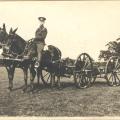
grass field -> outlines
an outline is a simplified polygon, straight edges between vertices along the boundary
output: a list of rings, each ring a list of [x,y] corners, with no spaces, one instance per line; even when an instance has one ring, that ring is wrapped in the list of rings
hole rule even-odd
[[[61,80],[62,84],[62,88],[63,89],[59,90],[56,88],[52,89],[48,88],[45,88],[42,84],[38,87],[37,85],[35,92],[31,94],[32,93],[23,93],[22,91],[22,87],[24,84],[23,77],[23,73],[21,70],[17,69],[15,74],[14,83],[14,90],[10,93],[7,88],[8,86],[7,72],[4,68],[0,68],[0,115],[7,116],[75,116],[79,117],[84,116],[119,116],[120,114],[120,87],[109,87],[104,79],[97,79],[96,83],[91,87],[86,89],[78,89],[75,87],[72,79],[64,78]],[[36,84],[36,79],[35,82]]]

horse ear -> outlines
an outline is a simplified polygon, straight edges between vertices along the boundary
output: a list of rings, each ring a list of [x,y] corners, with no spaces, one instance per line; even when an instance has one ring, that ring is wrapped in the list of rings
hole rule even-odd
[[[3,29],[6,33],[6,27],[4,22],[3,27]]]
[[[11,32],[15,34],[15,32],[19,29],[17,28],[13,31]]]
[[[106,46],[110,45],[108,44],[104,45]]]
[[[13,32],[12,27],[9,32],[9,34]]]
[[[117,38],[116,41],[119,41],[120,39],[120,38]]]

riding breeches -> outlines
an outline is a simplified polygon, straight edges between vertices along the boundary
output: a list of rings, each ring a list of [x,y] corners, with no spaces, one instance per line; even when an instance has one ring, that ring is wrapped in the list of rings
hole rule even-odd
[[[37,51],[37,59],[40,63],[41,62],[42,54],[42,52],[44,48],[45,44],[42,42],[38,42],[40,43],[36,43]]]

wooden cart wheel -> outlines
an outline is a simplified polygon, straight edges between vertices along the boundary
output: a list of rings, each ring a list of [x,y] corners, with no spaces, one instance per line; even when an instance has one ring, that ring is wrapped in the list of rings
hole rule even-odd
[[[80,88],[86,88],[90,86],[93,79],[92,76],[93,65],[91,57],[86,53],[81,53],[83,54],[80,54],[75,62],[75,68],[74,79],[77,87]]]
[[[116,56],[112,56],[114,57],[111,57],[108,61],[106,65],[105,73],[105,77],[107,81],[108,85],[113,86],[119,86],[120,84],[120,58]]]
[[[78,73],[76,73],[75,78],[74,78],[76,82],[76,87],[79,88],[83,88],[81,89],[88,88],[90,85],[90,81],[91,77],[88,77],[86,74],[82,73],[84,74]]]
[[[42,82],[46,85],[50,85],[51,83],[51,73],[46,70],[42,69],[44,70],[41,70],[41,74],[40,72]]]

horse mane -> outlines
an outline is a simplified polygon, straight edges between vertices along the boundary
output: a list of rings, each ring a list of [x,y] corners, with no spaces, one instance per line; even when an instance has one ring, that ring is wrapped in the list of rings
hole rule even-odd
[[[11,47],[12,48],[10,48],[13,54],[19,55],[23,53],[27,42],[21,37],[17,34],[15,34],[13,40]]]
[[[17,34],[15,34],[16,40],[18,40],[18,39],[25,43],[27,42],[22,38],[22,37]]]

